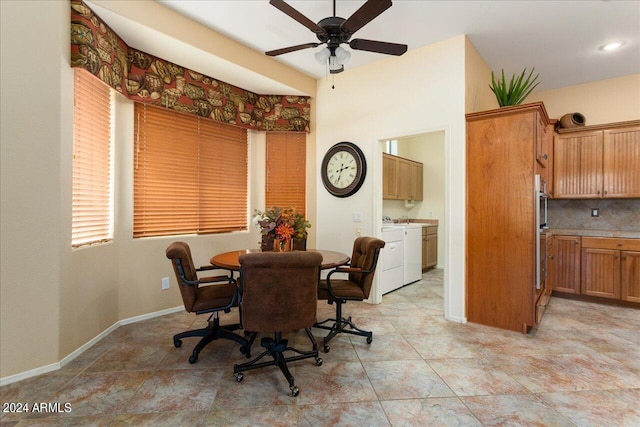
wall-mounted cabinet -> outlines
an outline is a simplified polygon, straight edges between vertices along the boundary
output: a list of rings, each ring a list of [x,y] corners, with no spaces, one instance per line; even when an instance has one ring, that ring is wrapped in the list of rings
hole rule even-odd
[[[418,162],[385,153],[383,153],[383,199],[390,200],[414,200],[419,201],[423,200],[423,164]]]
[[[554,165],[553,194],[554,198],[574,199],[625,198],[640,198],[640,121],[621,123],[560,130],[554,141]]]

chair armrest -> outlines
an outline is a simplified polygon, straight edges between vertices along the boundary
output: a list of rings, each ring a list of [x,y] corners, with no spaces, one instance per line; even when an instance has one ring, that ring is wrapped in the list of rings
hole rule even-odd
[[[358,273],[362,271],[362,268],[351,267],[348,265],[344,266],[340,266],[330,271],[327,275],[326,279],[327,289],[332,298],[337,299],[337,297],[334,293],[331,284],[331,276],[335,273],[346,273],[344,274],[353,273]]]
[[[212,277],[207,277],[199,278],[199,280],[198,280],[200,284],[213,283],[224,282],[231,283],[235,283],[234,279],[227,276],[210,276]]]
[[[196,269],[196,271],[200,271],[213,270],[218,268],[218,267],[211,265],[204,265]]]
[[[362,269],[361,268],[351,267],[338,267],[333,271],[331,272],[344,273],[357,273],[362,272]]]

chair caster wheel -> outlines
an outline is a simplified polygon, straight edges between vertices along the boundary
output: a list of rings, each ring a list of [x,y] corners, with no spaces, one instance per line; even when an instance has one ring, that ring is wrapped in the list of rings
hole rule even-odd
[[[235,376],[235,378],[237,382],[241,382],[243,379],[243,374],[241,373],[236,373]]]
[[[318,366],[322,366],[323,362],[323,359],[318,357],[317,359],[316,357],[316,365]]]
[[[330,346],[326,345],[325,344],[323,349],[325,353],[328,353],[330,350],[331,349]]]
[[[178,339],[174,339],[174,347],[178,348],[181,347],[182,343],[182,340]]]
[[[292,386],[291,388],[290,386],[292,396],[295,397],[299,395],[299,391],[298,387],[294,386]]]
[[[367,337],[366,342],[367,344],[371,344],[372,342],[372,337]]]
[[[193,355],[191,356],[190,356],[188,360],[190,364],[193,364],[197,362],[198,358],[198,356],[197,355]]]

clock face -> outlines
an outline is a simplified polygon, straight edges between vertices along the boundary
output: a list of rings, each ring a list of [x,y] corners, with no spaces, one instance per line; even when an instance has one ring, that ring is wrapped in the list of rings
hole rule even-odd
[[[337,188],[343,189],[349,186],[355,179],[357,171],[357,164],[353,154],[347,151],[339,151],[330,158],[327,165],[327,173],[329,181]]]
[[[358,191],[364,181],[366,173],[366,163],[363,152],[355,144],[348,142],[340,142],[329,149],[324,157],[321,170],[323,184],[328,191],[335,196],[340,197],[347,197]]]

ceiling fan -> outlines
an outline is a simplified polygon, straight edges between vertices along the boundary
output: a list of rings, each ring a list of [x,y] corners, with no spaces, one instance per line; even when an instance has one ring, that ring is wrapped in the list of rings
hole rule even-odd
[[[316,60],[323,65],[328,62],[331,75],[344,71],[344,65],[350,57],[350,53],[339,45],[347,43],[351,49],[399,56],[407,52],[408,45],[364,39],[350,39],[354,33],[392,6],[392,0],[369,0],[347,19],[336,16],[336,0],[333,0],[333,16],[322,19],[316,24],[283,0],[270,0],[270,4],[289,16],[315,33],[319,41],[297,45],[265,52],[269,56],[276,56],[304,49],[317,47],[323,44],[328,46],[315,54]]]

